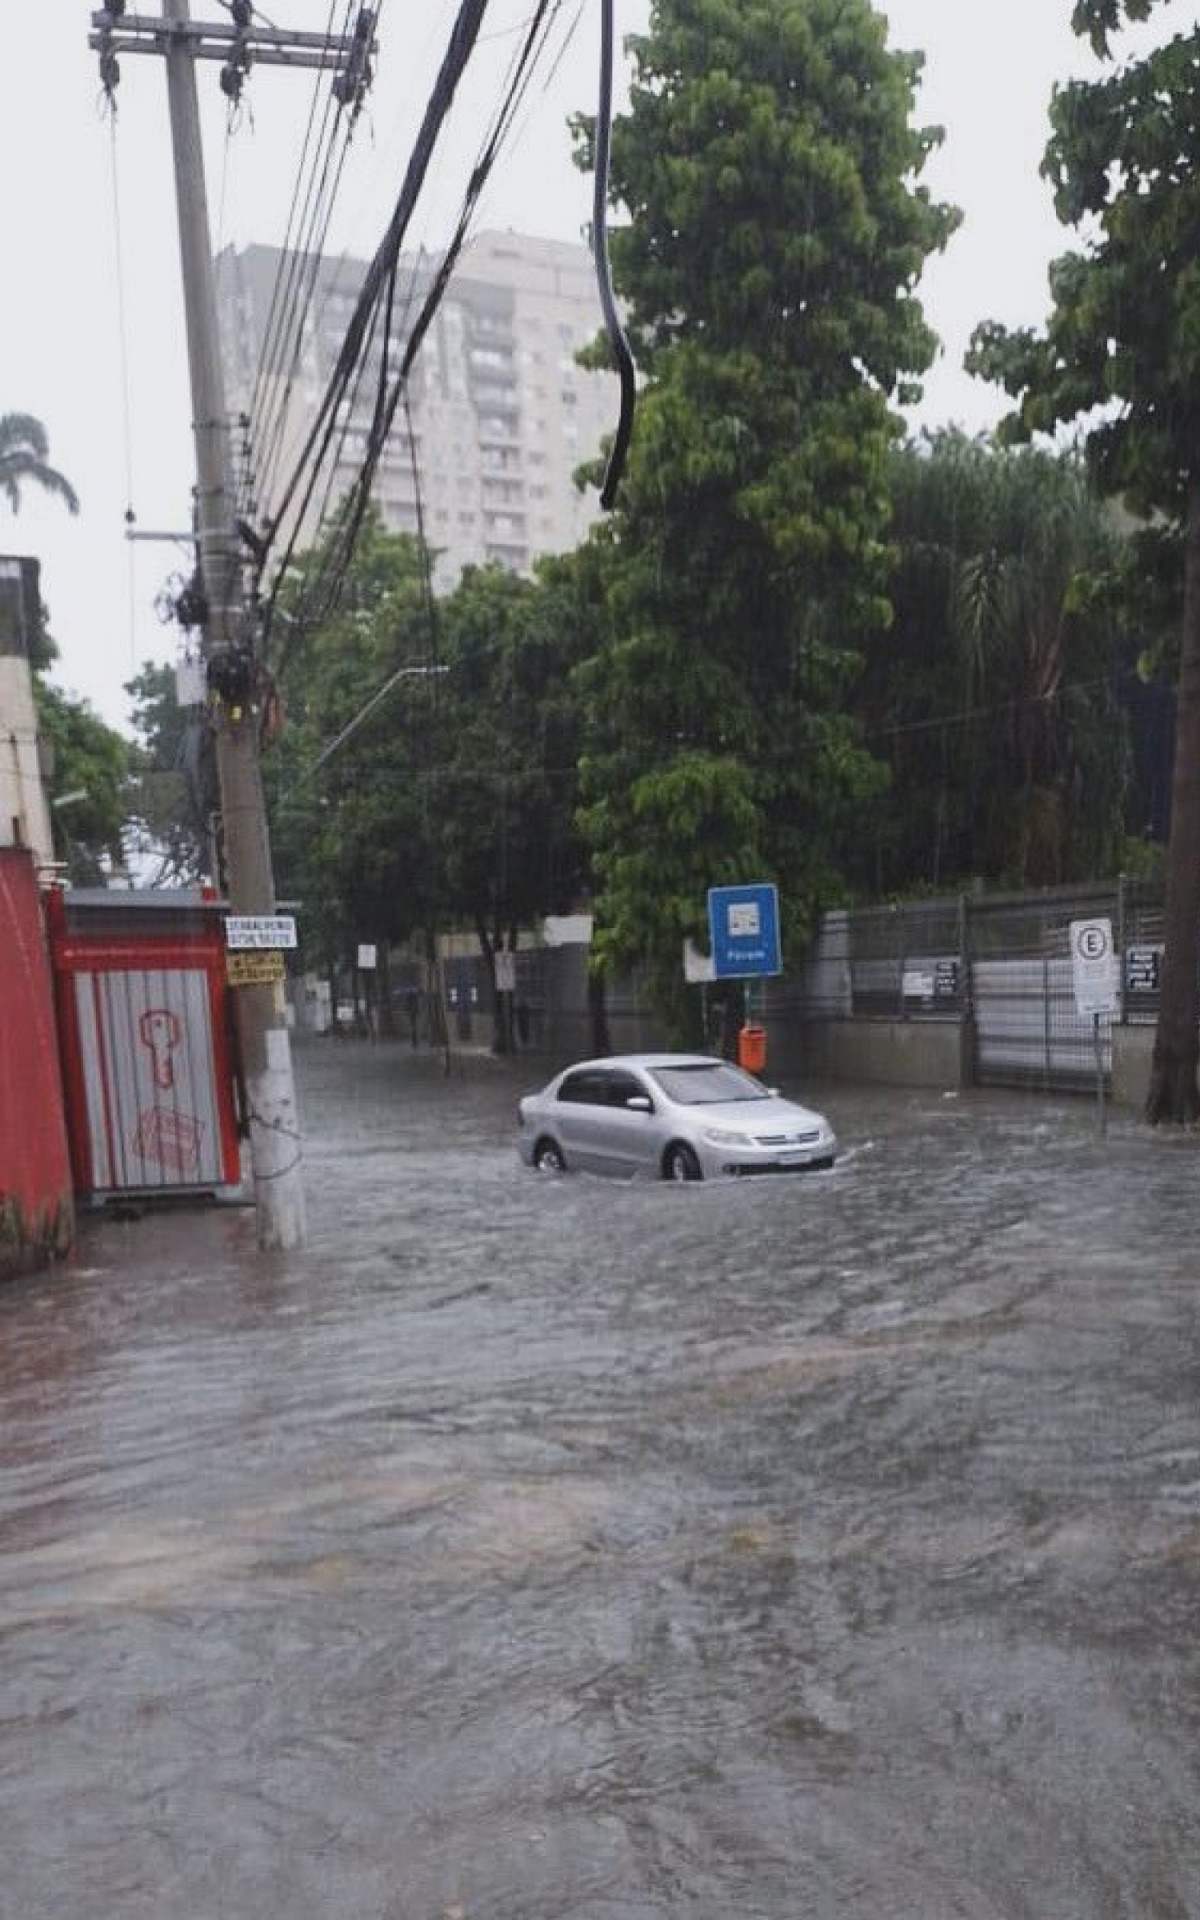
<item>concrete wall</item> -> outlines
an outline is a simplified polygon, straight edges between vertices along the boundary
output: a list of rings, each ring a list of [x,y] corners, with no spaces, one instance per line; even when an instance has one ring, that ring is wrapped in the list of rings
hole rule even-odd
[[[1111,1096],[1114,1106],[1140,1111],[1144,1106],[1148,1092],[1156,1028],[1152,1025],[1113,1026],[1112,1033],[1112,1059]]]
[[[768,1028],[768,1073],[773,1070],[809,1079],[896,1085],[957,1091],[970,1083],[972,1046],[969,1024],[951,1021],[834,1020]]]

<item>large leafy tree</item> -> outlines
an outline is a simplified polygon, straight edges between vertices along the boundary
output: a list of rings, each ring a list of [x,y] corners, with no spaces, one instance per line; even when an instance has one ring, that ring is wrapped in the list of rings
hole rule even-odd
[[[49,463],[49,443],[45,428],[37,418],[28,414],[14,412],[0,415],[0,491],[15,514],[19,509],[24,488],[31,484],[62,500],[72,514],[78,511],[78,498],[69,481]]]
[[[133,725],[137,743],[131,762],[130,806],[141,836],[158,862],[153,884],[186,884],[212,873],[211,825],[217,802],[211,734],[203,707],[181,707],[177,696],[176,677],[173,667],[147,662],[124,689],[131,699]]]
[[[1001,382],[1021,405],[1010,430],[1026,434],[1085,419],[1087,459],[1103,491],[1124,498],[1133,512],[1174,535],[1182,550],[1178,702],[1167,882],[1162,999],[1146,1113],[1151,1123],[1198,1118],[1197,956],[1200,939],[1200,272],[1195,241],[1200,225],[1200,30],[1194,27],[1093,81],[1072,83],[1055,93],[1044,169],[1053,184],[1059,218],[1082,233],[1081,246],[1055,263],[1051,274],[1052,312],[1045,332],[1008,332],[992,324],[977,331],[972,358],[974,369]],[[1088,34],[1097,53],[1111,58],[1114,36],[1125,22],[1147,20],[1159,0],[1079,0],[1073,18],[1077,31]]]
[[[336,613],[294,631],[280,670],[285,716],[282,744],[267,762],[280,888],[304,900],[304,925],[318,951],[330,962],[350,956],[358,939],[400,944],[454,924],[472,926],[487,957],[547,912],[571,904],[580,885],[581,847],[574,826],[577,747],[569,668],[579,641],[578,593],[570,560],[551,563],[536,583],[495,568],[468,570],[454,593],[433,605],[419,546],[371,521],[364,531]]]
[[[596,580],[606,639],[583,679],[589,719],[583,768],[584,819],[599,882],[597,955],[602,966],[645,964],[660,1006],[681,1020],[680,953],[683,938],[704,935],[705,895],[710,884],[771,878],[781,885],[786,931],[794,942],[839,883],[831,851],[848,816],[877,778],[845,712],[860,642],[887,625],[888,452],[899,430],[890,402],[912,394],[935,349],[914,291],[928,254],[947,240],[956,219],[917,183],[938,134],[911,124],[918,58],[889,50],[885,22],[865,0],[655,0],[649,35],[632,42],[635,72],[629,112],[613,128],[611,189],[630,220],[613,238],[614,271],[645,380],[630,465],[615,518],[595,537]]]
[[[890,766],[891,785],[872,822],[859,823],[855,869],[863,884],[882,891],[951,886],[977,875],[1021,887],[1057,884],[1116,869],[1121,862],[1129,762],[1122,695],[1132,653],[1108,593],[1124,544],[1075,455],[1029,449],[1003,450],[949,431],[907,445],[893,456],[894,626],[871,648],[855,700],[868,740]]]
[[[64,863],[69,879],[77,885],[101,884],[112,869],[125,867],[124,847],[129,807],[130,744],[105,723],[85,700],[68,694],[37,673],[34,688],[40,736],[48,749],[52,772],[49,784],[56,855]]]
[[[582,881],[583,852],[573,821],[577,780],[577,705],[570,687],[570,666],[578,650],[579,628],[570,616],[577,599],[571,560],[548,563],[537,582],[521,579],[499,568],[470,568],[442,606],[443,661],[448,671],[439,691],[442,713],[441,765],[431,785],[437,797],[436,848],[453,907],[475,926],[485,955],[550,912],[571,906]]]
[[[402,941],[424,924],[432,904],[416,763],[428,748],[432,688],[419,669],[429,664],[429,640],[422,569],[417,545],[406,536],[387,534],[373,518],[365,526],[337,608],[312,622],[285,606],[278,674],[283,713],[283,736],[264,764],[279,892],[302,901],[309,956],[333,963],[353,956],[358,941]],[[317,551],[306,570],[319,573],[323,556]]]

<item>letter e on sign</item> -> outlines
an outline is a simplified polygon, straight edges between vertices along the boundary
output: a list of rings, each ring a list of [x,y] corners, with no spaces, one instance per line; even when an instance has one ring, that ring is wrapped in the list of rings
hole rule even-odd
[[[1081,1016],[1114,1015],[1120,1011],[1120,981],[1114,946],[1111,922],[1108,918],[1070,922],[1069,931],[1073,984],[1077,1010]]]

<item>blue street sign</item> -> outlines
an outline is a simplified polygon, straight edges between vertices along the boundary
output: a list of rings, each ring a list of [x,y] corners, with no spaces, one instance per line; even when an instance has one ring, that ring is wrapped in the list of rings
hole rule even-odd
[[[777,975],[782,972],[777,888],[771,883],[711,888],[708,894],[710,940],[715,978],[744,978]]]

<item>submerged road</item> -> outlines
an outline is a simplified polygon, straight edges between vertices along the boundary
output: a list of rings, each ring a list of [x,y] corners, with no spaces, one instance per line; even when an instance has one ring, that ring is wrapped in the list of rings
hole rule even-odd
[[[0,1289],[0,1912],[6,1920],[1025,1920],[1195,1920],[1200,1914],[1200,1253],[1197,1143],[1156,1138],[1122,1117],[1098,1140],[1090,1103],[832,1090],[821,1095],[845,1147],[833,1174],[689,1188],[539,1177],[519,1169],[512,1144],[514,1095],[545,1076],[481,1059],[449,1082],[405,1049],[325,1042],[301,1053],[312,1237],[301,1257],[260,1258],[246,1211],[202,1210],[88,1224],[75,1265]]]

